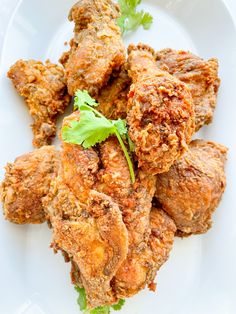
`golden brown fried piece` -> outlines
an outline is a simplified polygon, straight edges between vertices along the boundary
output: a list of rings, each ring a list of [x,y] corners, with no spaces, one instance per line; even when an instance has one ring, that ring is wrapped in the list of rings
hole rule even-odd
[[[157,272],[166,261],[168,258],[173,245],[174,237],[176,231],[176,227],[172,219],[160,209],[152,208],[150,215],[150,234],[147,243],[143,249],[134,256],[129,254],[122,266],[118,271],[113,281],[119,297],[130,297],[148,285],[149,289],[155,291],[156,286],[154,282]]]
[[[108,196],[95,190],[94,188],[96,184],[99,159],[97,153],[92,149],[83,150],[80,146],[71,144],[63,143],[61,174],[52,182],[50,194],[44,199],[44,205],[52,225],[54,234],[53,245],[55,249],[59,249],[67,253],[72,261],[72,279],[74,283],[81,285],[85,288],[89,307],[96,307],[102,305],[117,303],[117,296],[113,291],[111,285],[111,281],[119,267],[126,257],[128,249],[128,235],[127,230],[123,222],[121,212],[117,204]],[[79,119],[79,113],[75,112],[68,118],[64,120],[64,126],[71,119]]]
[[[98,95],[99,90],[107,83],[112,72],[120,69],[125,61],[125,50],[122,41],[120,27],[116,24],[116,20],[119,16],[119,10],[118,5],[109,0],[81,0],[72,7],[69,16],[69,20],[75,22],[74,38],[71,42],[71,47],[70,51],[64,54],[61,59],[61,63],[65,66],[67,83],[69,94],[73,96],[78,89],[83,90],[87,90],[91,96]]]
[[[111,196],[119,204],[128,233],[129,239],[129,251],[126,259],[118,270],[112,281],[113,288],[118,298],[123,298],[132,296],[148,285],[152,285],[154,279],[157,271],[166,260],[171,248],[176,228],[173,222],[167,215],[160,211],[156,214],[157,218],[155,218],[153,213],[150,223],[150,213],[152,205],[152,199],[155,192],[156,180],[155,176],[149,176],[142,172],[138,172],[135,184],[131,185],[130,175],[124,155],[115,138],[110,138],[100,147],[101,168],[98,174],[98,181],[96,184],[96,189]],[[155,228],[159,229],[159,234],[151,232]]]
[[[199,57],[189,52],[183,51],[182,50],[178,51],[171,49],[164,49],[156,53],[157,64],[160,69],[167,71],[188,85],[193,99],[195,111],[195,128],[197,132],[204,124],[209,124],[212,120],[214,111],[216,104],[217,94],[220,84],[220,80],[218,76],[218,60],[213,58],[206,61]]]
[[[158,200],[162,205],[164,210],[172,217],[179,231],[184,235],[204,233],[210,228],[212,223],[211,218],[212,214],[218,205],[225,189],[226,181],[224,170],[224,166],[226,158],[227,149],[222,145],[212,142],[208,142],[201,140],[195,140],[190,143],[189,149],[171,168],[168,173],[161,174],[157,176],[157,185],[156,196]]]
[[[100,105],[96,108],[108,118],[111,119],[125,119],[127,115],[127,108],[128,94],[131,84],[131,80],[128,75],[127,71],[123,68],[118,74],[114,73],[106,86],[102,88],[99,94],[96,99]]]
[[[128,113],[127,120],[129,127],[129,134],[135,145],[135,152],[138,158],[139,166],[145,171],[151,174],[155,174],[168,171],[170,167],[185,151],[194,131],[194,113],[191,95],[186,85],[166,72],[158,70],[154,56],[154,52],[150,47],[140,44],[138,46],[130,45],[128,51],[129,55],[128,59],[129,69],[129,74],[133,81],[128,98]]]
[[[122,262],[125,258],[127,253],[128,241],[127,231],[123,222],[121,213],[118,206],[113,202],[111,198],[101,193],[91,190],[86,204],[80,204],[80,202],[66,185],[58,178],[54,183],[53,189],[49,195],[45,200],[44,204],[48,211],[53,230],[53,246],[64,251],[69,255],[73,262],[74,267],[79,268],[79,284],[82,284],[86,291],[87,301],[89,307],[96,307],[102,305],[116,303],[117,299],[112,290],[110,282]]]
[[[51,143],[52,138],[56,135],[56,115],[63,112],[70,102],[70,98],[67,93],[66,83],[64,77],[64,72],[63,68],[51,63],[47,60],[45,64],[41,63],[43,62],[31,60],[27,61],[19,60],[11,67],[8,73],[8,76],[12,81],[18,93],[25,98],[26,103],[28,107],[33,120],[32,128],[34,136],[33,143],[34,147],[40,147]]]
[[[3,203],[3,207],[5,218],[10,221],[18,224],[33,223],[41,223],[45,221],[45,217],[42,203],[42,199],[49,191],[51,181],[57,174],[59,166],[59,154],[53,146],[45,146],[32,152],[21,156],[16,159],[14,163],[7,164],[5,177],[1,187],[1,200]]]

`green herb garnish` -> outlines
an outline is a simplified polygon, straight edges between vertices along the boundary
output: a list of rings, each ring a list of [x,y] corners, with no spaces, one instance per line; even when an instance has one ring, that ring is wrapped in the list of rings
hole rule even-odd
[[[125,300],[121,299],[120,299],[118,303],[110,306],[97,307],[97,308],[90,310],[87,309],[87,305],[85,289],[77,286],[75,286],[75,289],[79,294],[77,301],[77,302],[79,305],[81,311],[83,311],[83,314],[110,314],[111,309],[118,311],[122,308],[125,302]]]
[[[143,10],[139,11],[137,11],[137,7],[141,2],[141,0],[118,0],[121,12],[121,16],[118,18],[117,22],[121,29],[123,34],[126,32],[133,30],[133,31],[137,29],[141,24],[145,30],[149,29],[153,21],[153,17],[148,13],[144,12]]]
[[[79,109],[80,113],[80,121],[71,121],[69,126],[64,126],[62,129],[62,138],[64,142],[81,145],[85,148],[89,148],[93,146],[106,140],[109,136],[114,135],[116,136],[123,151],[126,158],[130,173],[131,181],[133,184],[135,181],[135,176],[132,162],[128,152],[122,138],[125,137],[129,142],[129,147],[131,143],[128,136],[128,131],[126,125],[126,121],[121,119],[115,120],[109,120],[94,108],[98,105],[95,100],[91,98],[87,91],[78,90],[75,95],[74,104],[74,109]]]

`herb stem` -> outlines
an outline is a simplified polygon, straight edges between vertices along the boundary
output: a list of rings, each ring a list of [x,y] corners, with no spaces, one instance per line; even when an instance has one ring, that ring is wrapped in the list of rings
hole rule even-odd
[[[129,155],[125,145],[124,144],[124,143],[118,131],[115,128],[115,133],[119,142],[121,146],[127,161],[128,166],[130,173],[131,181],[133,185],[135,181],[135,175],[132,162]]]

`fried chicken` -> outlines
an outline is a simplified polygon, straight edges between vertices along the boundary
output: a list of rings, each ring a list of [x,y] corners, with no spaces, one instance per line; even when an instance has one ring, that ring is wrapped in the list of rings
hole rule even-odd
[[[165,212],[160,209],[152,208],[150,215],[150,233],[147,244],[144,250],[143,250],[133,258],[128,257],[121,267],[118,271],[115,278],[116,289],[118,289],[120,297],[125,297],[132,296],[147,285],[151,291],[155,291],[157,285],[154,283],[157,272],[166,261],[168,258],[173,245],[174,237],[176,231],[176,227],[173,221]],[[119,281],[119,286],[117,286],[117,278]]]
[[[48,61],[44,64],[42,62],[31,60],[27,61],[19,60],[12,66],[8,72],[8,76],[12,81],[19,95],[25,98],[25,101],[28,107],[33,120],[32,128],[34,137],[33,144],[35,147],[39,147],[50,144],[52,139],[56,134],[56,117],[58,113],[63,113],[70,102],[70,97],[67,93],[67,89],[65,81],[63,68]]]
[[[222,145],[213,142],[209,142],[201,140],[195,140],[190,143],[189,149],[171,168],[169,172],[161,174],[157,176],[156,194],[158,201],[162,204],[163,208],[173,219],[179,231],[179,235],[187,235],[205,233],[211,226],[212,222],[211,217],[220,201],[226,185],[226,180],[224,170],[224,166],[226,159],[227,149]]]
[[[127,115],[127,109],[128,93],[131,85],[131,81],[125,68],[123,68],[119,73],[114,73],[106,86],[102,88],[99,94],[96,99],[100,105],[96,108],[108,118],[111,119],[125,119]]]
[[[195,114],[195,128],[197,132],[204,124],[209,124],[212,120],[217,98],[217,94],[220,84],[220,80],[218,76],[218,60],[213,58],[206,61],[199,57],[189,52],[183,51],[182,50],[178,51],[171,49],[164,49],[156,53],[157,64],[160,69],[167,71],[183,82],[187,84],[191,92],[194,104]]]
[[[73,267],[76,266],[79,271],[79,284],[85,288],[89,307],[96,307],[102,305],[116,303],[117,299],[111,288],[110,282],[119,267],[126,256],[128,245],[128,238],[127,231],[123,222],[121,213],[118,206],[113,202],[111,198],[94,190],[90,190],[86,204],[80,202],[80,201],[63,181],[58,177],[55,182],[52,190],[43,203],[47,209],[53,229],[53,246],[56,250],[60,249],[66,252],[73,261]]]
[[[117,303],[117,295],[112,291],[111,281],[119,267],[126,257],[128,249],[128,233],[122,218],[122,214],[117,204],[107,195],[95,189],[97,177],[99,159],[95,150],[91,149],[86,150],[77,145],[62,143],[62,165],[61,170],[58,176],[52,183],[50,192],[44,200],[44,206],[53,228],[53,247],[67,253],[72,262],[72,269],[73,281],[79,278],[77,284],[82,285],[86,291],[88,306],[93,308],[102,305]],[[65,126],[71,119],[79,119],[79,113],[75,112],[68,118],[63,121]],[[76,277],[74,269],[78,270]]]
[[[110,138],[100,147],[101,168],[98,174],[98,181],[96,184],[96,189],[112,197],[118,204],[122,212],[124,222],[128,231],[129,241],[129,251],[126,259],[118,270],[112,281],[112,286],[118,298],[124,298],[129,297],[137,293],[146,286],[151,286],[157,271],[166,260],[171,249],[176,228],[172,220],[167,215],[160,211],[156,214],[150,214],[152,205],[152,199],[155,192],[156,180],[155,176],[148,175],[140,171],[137,175],[135,184],[131,185],[130,175],[124,155],[115,138]],[[159,230],[159,234],[153,231],[155,228]]]
[[[140,168],[145,171],[151,174],[155,174],[168,171],[170,167],[185,151],[194,131],[194,112],[192,98],[186,85],[166,72],[159,70],[157,66],[152,48],[145,45],[139,44],[138,46],[130,45],[128,51],[129,55],[128,59],[129,69],[129,74],[133,82],[128,97],[128,113],[127,120],[129,127],[129,134],[131,139],[135,145],[135,150]]]
[[[71,47],[70,51],[64,54],[60,61],[64,65],[66,72],[67,83],[69,94],[73,96],[78,89],[83,90],[87,90],[91,96],[96,96],[101,88],[106,85],[113,71],[119,70],[125,61],[125,50],[121,36],[121,31],[115,20],[119,17],[119,7],[110,0],[81,0],[72,7],[69,16],[69,20],[75,22],[74,37],[71,42]]]
[[[21,224],[31,223],[35,224],[45,222],[45,216],[42,204],[42,199],[49,191],[51,181],[57,174],[59,166],[59,152],[57,152],[53,146],[45,146],[28,154],[26,154],[21,156],[16,159],[14,163],[7,163],[5,177],[1,186],[1,200],[3,203],[3,210],[6,219],[14,223]]]

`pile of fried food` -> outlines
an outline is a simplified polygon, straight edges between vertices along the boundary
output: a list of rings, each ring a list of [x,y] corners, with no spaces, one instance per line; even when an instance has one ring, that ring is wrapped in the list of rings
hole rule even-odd
[[[69,20],[75,22],[74,37],[70,43],[70,51],[64,53],[60,60],[63,66],[48,62],[18,60],[10,69],[8,75],[20,95],[24,97],[33,119],[33,144],[37,149],[16,159],[14,163],[7,164],[5,176],[1,188],[1,196],[5,218],[17,224],[42,223],[47,220],[53,232],[52,248],[56,251],[61,250],[66,260],[71,262],[71,276],[73,284],[85,288],[89,309],[114,304],[120,299],[130,297],[147,286],[154,291],[156,286],[154,282],[158,270],[168,258],[175,236],[187,236],[205,233],[211,226],[211,216],[218,205],[226,185],[224,169],[227,151],[223,145],[199,139],[191,140],[195,132],[212,121],[220,81],[218,77],[218,62],[215,58],[206,61],[189,52],[166,49],[156,52],[145,44],[129,45],[128,58],[116,20],[119,16],[119,7],[110,0],[81,0],[70,9]],[[132,156],[136,179],[132,184],[126,159],[116,137],[112,136],[93,147],[86,149],[81,145],[63,142],[60,151],[49,145],[56,132],[56,116],[65,110],[77,90],[86,90],[100,104],[96,109],[109,119],[126,119],[129,136],[134,145]],[[73,121],[80,121],[80,113],[78,109],[63,120],[63,127]]]

